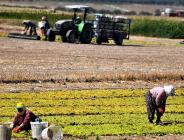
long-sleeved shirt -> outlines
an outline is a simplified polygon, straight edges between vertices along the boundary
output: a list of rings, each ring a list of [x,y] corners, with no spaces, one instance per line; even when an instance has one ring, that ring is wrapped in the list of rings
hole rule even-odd
[[[23,124],[23,128],[24,127],[27,129],[31,129],[31,127],[30,122],[34,122],[37,117],[34,113],[29,110],[25,110],[25,111],[24,115],[20,115],[18,112],[16,115],[13,122],[13,127],[19,126],[19,125]]]
[[[165,106],[166,101],[167,97],[165,91],[163,87],[155,87],[151,89],[150,88],[150,92],[152,96],[155,100],[157,106]]]

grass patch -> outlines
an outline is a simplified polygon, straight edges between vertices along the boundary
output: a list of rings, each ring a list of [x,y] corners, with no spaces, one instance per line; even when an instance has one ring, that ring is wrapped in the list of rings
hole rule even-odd
[[[7,37],[8,35],[8,33],[6,32],[0,31],[0,37]]]

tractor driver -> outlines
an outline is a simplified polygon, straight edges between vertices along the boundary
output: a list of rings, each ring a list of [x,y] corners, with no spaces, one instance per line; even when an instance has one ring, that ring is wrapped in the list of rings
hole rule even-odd
[[[80,24],[82,21],[79,16],[77,17],[76,18],[76,24]]]
[[[30,122],[41,121],[41,119],[40,119],[32,112],[25,107],[23,103],[17,103],[16,110],[17,108],[17,112],[12,125],[12,131],[15,133],[17,133],[21,131],[26,130],[26,131],[31,130],[31,127]]]
[[[78,27],[78,31],[81,33],[83,29],[84,25],[84,22],[79,18],[81,17],[77,17],[76,20],[76,22],[75,22]]]
[[[25,26],[25,28],[23,34],[30,35],[37,35],[36,30],[36,25],[32,22],[29,20],[24,20],[23,23]]]

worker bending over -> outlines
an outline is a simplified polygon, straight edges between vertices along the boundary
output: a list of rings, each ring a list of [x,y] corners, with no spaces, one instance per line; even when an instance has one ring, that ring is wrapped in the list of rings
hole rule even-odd
[[[161,118],[162,115],[164,114],[165,110],[166,101],[168,96],[173,96],[175,94],[175,90],[173,86],[171,85],[167,86],[161,87],[155,87],[151,89],[150,89],[146,95],[146,102],[148,117],[149,123],[153,123],[155,111],[156,111],[157,117],[156,124],[162,125]]]
[[[29,20],[24,20],[23,23],[25,26],[23,33],[23,34],[28,35],[37,35],[36,29],[36,25],[32,22]]]
[[[21,131],[26,130],[26,131],[31,130],[31,126],[30,122],[41,121],[41,119],[40,119],[31,111],[26,108],[23,103],[18,103],[16,107],[17,111],[16,116],[14,118],[12,131],[15,133],[17,133]]]

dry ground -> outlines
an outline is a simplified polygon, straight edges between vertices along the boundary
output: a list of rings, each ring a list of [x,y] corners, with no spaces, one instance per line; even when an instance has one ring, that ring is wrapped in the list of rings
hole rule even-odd
[[[131,37],[130,41],[124,43],[124,46],[119,46],[106,44],[102,45],[88,44],[73,44],[57,42],[35,41],[9,38],[5,37],[0,37],[0,80],[1,80],[0,87],[1,92],[7,91],[14,92],[22,91],[49,90],[72,89],[84,89],[107,88],[148,88],[156,85],[173,84],[177,87],[184,87],[183,81],[184,55],[184,46],[178,44],[181,40],[164,39],[140,37]]]

